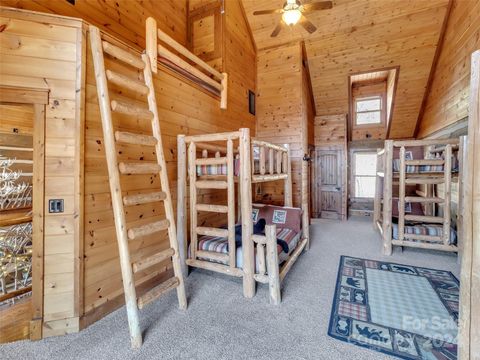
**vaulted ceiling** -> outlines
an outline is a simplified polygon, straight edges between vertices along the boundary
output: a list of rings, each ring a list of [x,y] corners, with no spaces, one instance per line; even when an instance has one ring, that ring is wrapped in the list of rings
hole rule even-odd
[[[334,7],[330,10],[316,11],[308,15],[308,19],[318,28],[314,34],[308,34],[299,24],[291,28],[284,28],[275,39],[269,36],[280,19],[280,14],[253,16],[253,11],[280,8],[286,0],[242,0],[258,50],[293,42],[305,41],[307,55],[317,115],[331,115],[348,113],[348,75],[356,73],[398,66],[400,67],[390,134],[390,138],[403,138],[413,136],[421,105],[448,5],[448,0],[334,0]]]

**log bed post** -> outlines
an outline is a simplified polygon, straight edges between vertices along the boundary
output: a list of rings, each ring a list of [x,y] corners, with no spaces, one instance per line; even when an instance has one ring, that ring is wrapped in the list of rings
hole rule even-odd
[[[197,241],[197,212],[196,208],[197,202],[196,172],[196,146],[193,141],[189,144],[188,151],[189,176],[190,194],[190,224],[191,231],[190,236],[190,258],[196,261]]]
[[[459,163],[459,183],[458,192],[459,196],[457,216],[457,239],[458,255],[457,260],[460,265],[463,257],[464,247],[464,213],[465,201],[464,192],[465,180],[464,171],[467,161],[468,136],[461,136],[460,138],[458,155]]]
[[[187,238],[186,201],[186,179],[187,175],[186,168],[187,161],[186,156],[186,152],[185,135],[177,135],[177,157],[178,161],[177,170],[177,237],[179,245],[179,253],[182,266],[182,273],[186,276],[188,276],[188,267],[186,264],[187,253],[188,249]]]
[[[444,194],[444,211],[443,234],[443,241],[444,245],[449,245],[450,236],[451,212],[451,185],[452,151],[452,144],[447,144],[445,148],[444,179],[444,185],[445,189]]]
[[[287,150],[286,155],[286,160],[283,165],[285,165],[284,170],[287,175],[287,177],[284,182],[284,205],[287,207],[291,207],[293,206],[292,195],[292,181],[291,168],[290,145],[286,144],[284,145]]]
[[[268,278],[270,299],[270,303],[274,305],[279,305],[281,301],[280,285],[280,281],[278,259],[278,255],[276,235],[276,225],[268,225],[265,227],[266,243],[266,257]]]
[[[255,293],[254,266],[255,262],[254,255],[254,245],[252,239],[253,226],[252,215],[252,178],[251,159],[250,128],[241,128],[240,133],[239,145],[240,151],[240,177],[239,175],[241,209],[242,231],[243,265],[243,288],[244,296],[251,299]]]
[[[393,140],[385,140],[384,165],[384,173],[383,216],[383,251],[385,255],[392,255],[392,193],[393,171]]]
[[[475,359],[480,352],[480,326],[478,320],[480,316],[480,271],[480,158],[474,155],[480,153],[480,50],[473,53],[471,59],[470,92],[468,128],[468,146],[463,176],[464,180],[463,193],[464,200],[463,207],[463,245],[460,286],[459,335],[459,349],[458,358],[462,360]]]
[[[378,174],[381,170],[381,158],[382,160],[380,153],[381,149],[377,149],[376,168],[376,176],[375,193],[374,202],[373,225],[376,230],[377,229],[377,225],[380,220],[381,204],[382,195],[381,186],[382,182],[381,178]]]
[[[399,180],[399,187],[398,210],[398,241],[404,241],[405,223],[405,200],[406,186],[405,182],[406,178],[406,155],[405,148],[403,145],[400,149],[400,157]]]
[[[236,257],[235,234],[235,199],[234,164],[234,148],[232,139],[228,139],[227,142],[227,186],[228,196],[227,194],[228,202],[228,236],[229,258],[229,265],[232,269],[236,267]]]
[[[151,17],[146,18],[146,49],[145,51],[148,57],[149,57],[151,69],[153,73],[157,73],[158,52],[157,49],[157,23],[155,19]]]

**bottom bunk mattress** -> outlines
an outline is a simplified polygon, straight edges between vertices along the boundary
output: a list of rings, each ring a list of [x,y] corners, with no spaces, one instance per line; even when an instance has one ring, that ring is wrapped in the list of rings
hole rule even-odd
[[[278,252],[279,264],[285,261],[296,247],[298,244],[302,234],[301,232],[297,232],[292,229],[284,228],[277,228],[277,239],[282,240],[288,245],[288,254],[283,249],[281,245],[277,245]],[[198,239],[198,249],[200,250],[221,253],[228,253],[228,239],[224,237],[203,236]],[[240,246],[236,248],[236,268],[243,268],[243,256],[242,247]],[[258,268],[258,263],[256,260],[256,268]],[[199,259],[203,259],[200,256]],[[221,263],[223,262],[219,261],[217,262]]]
[[[413,225],[405,225],[405,233],[408,234],[422,235],[435,236],[441,236],[443,233],[443,225],[433,224],[417,224]],[[450,233],[449,245],[456,245],[457,241],[457,235],[455,229],[451,228]],[[392,230],[392,238],[398,241],[398,224],[393,223]],[[420,241],[419,242],[430,243],[434,243],[436,242],[424,241]],[[413,239],[408,241],[414,241]]]

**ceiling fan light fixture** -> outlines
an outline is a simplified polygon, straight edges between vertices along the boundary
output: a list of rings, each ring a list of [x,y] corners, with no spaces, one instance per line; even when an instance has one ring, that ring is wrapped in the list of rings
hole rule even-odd
[[[299,9],[297,8],[298,9],[285,10],[282,16],[283,21],[288,25],[292,26],[296,24],[300,19],[302,15]]]

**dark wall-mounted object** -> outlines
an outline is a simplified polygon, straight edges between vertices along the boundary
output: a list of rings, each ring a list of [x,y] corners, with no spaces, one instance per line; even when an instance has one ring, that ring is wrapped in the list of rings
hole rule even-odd
[[[255,115],[255,93],[253,91],[249,90],[248,98],[249,100],[249,113],[253,115]]]

